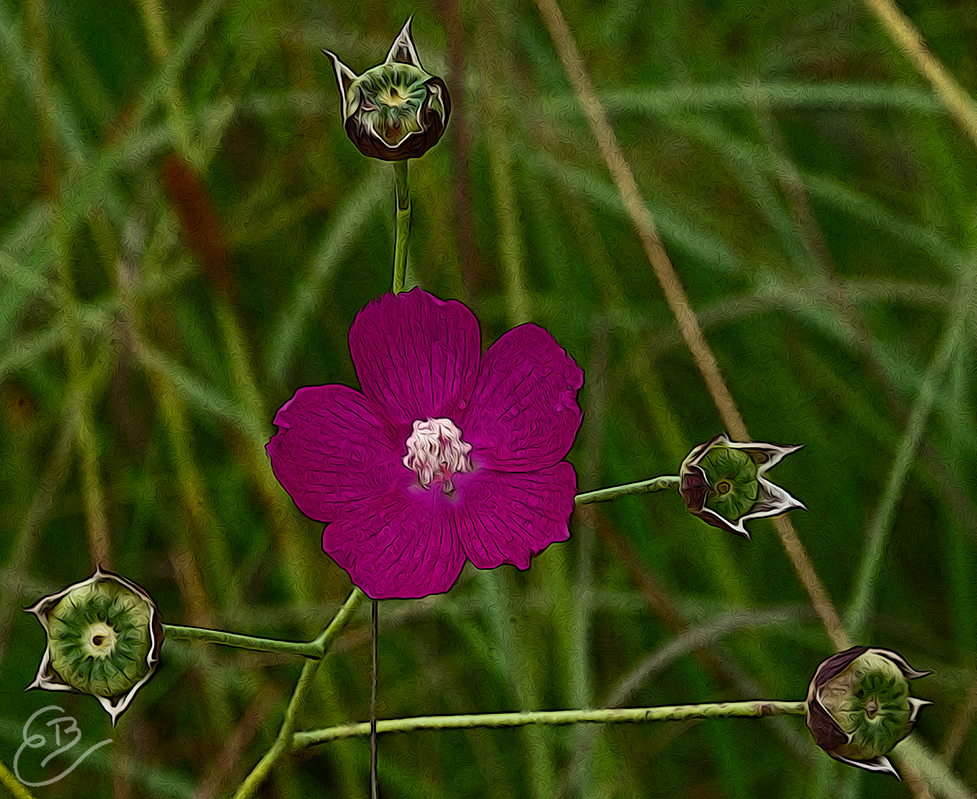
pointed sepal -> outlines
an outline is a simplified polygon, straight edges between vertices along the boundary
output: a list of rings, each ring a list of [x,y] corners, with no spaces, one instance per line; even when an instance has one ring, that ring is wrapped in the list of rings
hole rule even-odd
[[[46,635],[46,647],[35,679],[25,690],[38,689],[84,693],[95,697],[110,716],[114,726],[123,711],[129,706],[140,688],[151,678],[158,664],[163,637],[163,629],[155,603],[145,591],[134,583],[99,567],[90,578],[42,599],[26,610],[37,617]]]
[[[890,650],[864,647],[854,647],[830,657],[820,664],[810,684],[807,699],[807,723],[817,744],[836,760],[870,771],[899,775],[886,755],[913,730],[920,710],[930,702],[910,696],[908,681],[930,674],[912,668],[899,654]]]
[[[694,448],[680,467],[680,492],[689,511],[711,525],[745,538],[751,538],[744,524],[752,519],[778,515],[795,508],[805,509],[804,504],[765,477],[766,472],[786,456],[798,450],[801,446],[786,447],[762,442],[733,442],[723,434]]]
[[[332,61],[342,97],[344,127],[349,138],[363,154],[384,160],[392,161],[421,156],[439,141],[445,130],[450,114],[450,100],[446,85],[440,77],[427,73],[422,66],[410,31],[411,19],[407,20],[383,63],[358,76],[331,51],[322,50]]]

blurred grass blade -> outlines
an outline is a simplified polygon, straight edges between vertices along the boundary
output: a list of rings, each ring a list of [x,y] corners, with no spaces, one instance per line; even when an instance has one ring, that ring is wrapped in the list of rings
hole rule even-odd
[[[950,310],[949,327],[936,350],[915,398],[906,430],[897,448],[884,494],[868,526],[864,555],[856,576],[854,596],[847,617],[847,623],[854,640],[863,640],[868,617],[875,594],[885,541],[891,527],[896,505],[937,397],[940,385],[962,342],[970,316],[974,295],[972,279],[960,288],[958,306]]]
[[[665,119],[690,111],[705,113],[747,109],[755,105],[774,110],[801,108],[836,108],[841,110],[878,109],[902,113],[944,117],[947,113],[942,104],[927,91],[915,87],[873,84],[805,82],[783,80],[740,84],[705,84],[649,89],[638,86],[625,89],[600,88],[598,97],[610,113],[637,113],[651,117]],[[544,96],[541,100],[547,116],[559,118],[563,114],[576,113],[568,109],[564,97]]]
[[[313,257],[311,274],[300,283],[290,307],[286,308],[271,337],[267,360],[269,375],[280,384],[284,382],[287,370],[291,367],[300,336],[316,308],[326,301],[324,294],[345,254],[364,229],[366,222],[384,198],[388,188],[377,167],[373,166],[359,185],[336,211],[324,238]]]
[[[703,265],[722,273],[747,271],[749,267],[729,246],[721,237],[697,227],[685,215],[651,200],[649,206],[657,227],[664,238]],[[520,150],[520,158],[533,170],[554,176],[575,193],[590,200],[603,210],[618,216],[624,216],[624,211],[618,190],[602,176],[598,176],[594,171],[561,163],[549,156],[524,145]]]
[[[805,187],[811,194],[831,203],[861,222],[891,234],[931,257],[935,257],[955,270],[966,266],[967,256],[934,231],[925,229],[897,217],[880,203],[860,195],[835,179],[801,172]]]

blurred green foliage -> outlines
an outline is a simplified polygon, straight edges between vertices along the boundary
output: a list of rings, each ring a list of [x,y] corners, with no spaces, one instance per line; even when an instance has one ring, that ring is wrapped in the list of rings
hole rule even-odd
[[[357,311],[391,284],[393,168],[362,158],[345,136],[328,48],[358,72],[379,63],[409,14],[424,67],[447,78],[454,112],[442,144],[412,165],[413,221],[409,283],[470,304],[488,342],[527,318],[549,329],[585,370],[583,427],[571,455],[582,491],[676,472],[687,451],[721,431],[718,414],[682,340],[535,5],[447,1],[430,7],[397,2],[0,0],[0,758],[11,764],[30,714],[54,702],[76,717],[88,743],[114,738],[50,791],[77,797],[226,797],[272,743],[300,667],[292,659],[169,641],[160,668],[115,729],[91,697],[23,693],[43,653],[43,631],[20,608],[91,574],[97,560],[149,590],[167,621],[310,641],[349,593],[349,579],[321,550],[321,526],[302,517],[273,477],[264,449],[275,410],[303,384],[355,383],[346,334]],[[810,508],[791,519],[840,613],[861,602],[866,624],[857,643],[894,648],[915,667],[934,671],[915,691],[936,704],[922,713],[916,737],[966,785],[977,786],[977,385],[974,378],[977,152],[863,6],[844,0],[760,4],[715,0],[572,0],[563,9],[662,238],[751,433],[762,441],[807,445],[771,476]],[[833,651],[771,524],[752,522],[752,543],[726,535],[687,514],[677,493],[625,498],[574,518],[570,542],[550,547],[528,571],[466,572],[447,596],[381,605],[380,716],[802,698],[817,664]],[[840,766],[815,747],[800,718],[411,734],[380,738],[381,785],[384,797],[907,797],[918,787]],[[370,700],[367,614],[359,614],[319,672],[299,729],[365,720]],[[268,797],[364,796],[368,742],[335,742],[285,760],[259,794]],[[935,53],[968,91],[977,90],[977,5],[924,0],[903,5]],[[914,419],[922,434],[904,478],[892,475]],[[932,412],[919,413],[928,374]],[[887,490],[895,513],[878,518]],[[877,572],[860,600],[859,577]]]

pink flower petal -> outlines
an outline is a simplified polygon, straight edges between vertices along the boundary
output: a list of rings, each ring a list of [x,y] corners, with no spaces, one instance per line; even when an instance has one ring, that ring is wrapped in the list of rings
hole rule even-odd
[[[350,331],[350,346],[352,358],[363,392],[385,408],[393,420],[410,425],[413,421],[431,418],[452,418],[470,397],[478,369],[480,353],[480,335],[477,321],[469,309],[457,301],[444,302],[418,288],[408,293],[387,294],[372,302],[356,317]]]
[[[291,400],[280,409],[273,421],[280,429],[266,446],[276,476],[301,511],[311,518],[328,522],[337,516],[342,503],[363,499],[388,490],[393,481],[407,472],[401,461],[405,432],[400,433],[377,406],[357,391],[340,384],[300,388]]]
[[[463,439],[473,445],[473,453],[487,468],[508,471],[526,471],[554,465],[563,458],[571,447],[581,421],[581,413],[575,396],[583,383],[583,372],[557,343],[549,333],[534,324],[526,324],[508,331],[485,354],[468,411],[460,425]]]
[[[350,575],[352,582],[373,599],[416,598],[448,591],[457,579],[466,560],[458,531],[457,507],[447,502],[418,502],[411,495],[406,482],[402,482],[384,495],[345,505],[334,522],[325,528],[322,547]]]
[[[552,543],[569,539],[568,524],[576,491],[575,472],[570,464],[562,462],[551,468],[527,473],[489,472],[467,487],[459,528],[465,553],[478,569],[491,569],[508,562],[523,570],[529,567],[531,556],[540,552]]]

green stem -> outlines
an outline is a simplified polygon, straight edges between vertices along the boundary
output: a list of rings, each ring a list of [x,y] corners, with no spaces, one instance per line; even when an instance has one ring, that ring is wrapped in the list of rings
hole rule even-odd
[[[3,761],[0,761],[0,784],[6,787],[14,799],[36,799],[32,793],[21,783],[9,769]]]
[[[303,656],[309,658],[321,658],[328,647],[328,643],[323,646],[318,638],[315,642],[305,643],[269,639],[203,628],[163,624],[166,638],[178,640],[197,640],[251,650]],[[661,476],[645,481],[600,489],[575,496],[575,505],[581,505],[614,499],[625,495],[661,491],[679,487],[679,476]],[[335,636],[348,620],[348,614],[366,598],[357,588],[331,625],[323,634]]]
[[[759,717],[777,715],[806,715],[807,706],[805,701],[792,702],[763,700],[753,700],[744,702],[669,706],[646,708],[617,708],[593,710],[578,710],[421,717],[378,721],[377,733],[488,727],[496,728],[532,725],[563,725],[581,723],[621,723],[651,721],[678,721],[699,718]],[[368,722],[294,734],[293,745],[296,749],[346,738],[367,736],[371,730]]]
[[[367,597],[360,588],[355,588],[346,602],[323,633],[315,639],[314,644],[321,647],[323,652],[328,651],[332,644],[349,621],[353,613]]]
[[[256,651],[302,656],[315,659],[322,658],[323,649],[315,643],[306,643],[276,640],[236,634],[219,630],[163,624],[164,638],[171,640],[195,640]]]
[[[574,501],[577,506],[614,499],[631,494],[647,493],[679,488],[680,478],[676,476],[660,476],[649,480],[613,487],[606,488],[576,495]]]
[[[392,291],[396,294],[404,291],[406,282],[406,269],[410,228],[410,213],[411,209],[409,192],[408,173],[408,158],[401,161],[394,162],[395,170],[396,227],[394,271]]]
[[[172,640],[195,640],[250,650],[291,655],[297,655],[312,659],[321,659],[348,621],[351,615],[367,596],[357,587],[326,630],[312,642],[305,643],[279,640],[232,633],[214,629],[163,624],[164,638]]]
[[[305,662],[300,677],[285,713],[285,717],[275,742],[258,763],[235,794],[233,799],[248,799],[253,796],[276,762],[280,758],[289,750],[299,708],[318,668],[322,659],[310,659]],[[352,614],[365,598],[365,594],[358,588],[354,588],[346,602],[326,629],[312,644],[325,652],[349,620]]]

